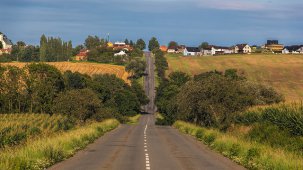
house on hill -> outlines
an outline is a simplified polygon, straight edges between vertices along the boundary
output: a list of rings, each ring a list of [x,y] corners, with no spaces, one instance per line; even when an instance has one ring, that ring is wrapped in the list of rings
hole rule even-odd
[[[177,53],[184,53],[184,51],[186,47],[185,45],[179,45],[177,48]]]
[[[217,46],[211,45],[205,48],[202,48],[201,52],[203,56],[204,55],[217,55],[230,54],[234,53],[234,49],[229,47]]]
[[[247,44],[237,44],[234,48],[234,53],[239,54],[237,53],[248,54],[252,52],[252,48]]]
[[[118,51],[119,50],[128,51],[132,51],[133,49],[133,47],[129,45],[124,42],[115,42],[113,45],[113,50]]]
[[[0,33],[0,41],[2,45],[2,48],[0,49],[1,51],[0,50],[0,55],[5,54],[3,53],[9,54],[11,53],[13,44],[10,39],[6,38],[8,37],[2,33]]]
[[[114,56],[123,56],[128,55],[123,51],[118,52],[120,53],[115,53]]]
[[[186,56],[200,56],[202,54],[199,48],[197,47],[186,47],[184,50],[183,55]]]
[[[168,53],[177,53],[178,52],[178,48],[176,47],[168,47],[167,52]]]
[[[76,55],[75,60],[78,61],[87,61],[87,58],[89,50],[83,49],[84,50],[80,50],[80,52]]]
[[[291,46],[285,46],[283,50],[282,51],[283,54],[298,54],[303,53],[303,45],[299,46],[301,45],[295,45]]]
[[[284,45],[283,44],[279,44],[279,41],[277,40],[269,40],[268,39],[267,44],[264,45],[265,49],[267,49],[273,52],[274,53],[282,53],[283,49],[284,49]]]
[[[163,52],[167,52],[168,50],[167,46],[163,45],[162,46],[161,45],[159,49]]]

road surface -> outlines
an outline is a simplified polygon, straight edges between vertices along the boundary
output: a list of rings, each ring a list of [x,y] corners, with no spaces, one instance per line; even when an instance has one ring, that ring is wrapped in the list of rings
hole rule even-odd
[[[151,53],[149,52],[145,52],[146,61],[147,65],[146,70],[146,75],[144,78],[144,87],[146,95],[147,95],[150,100],[149,104],[145,106],[145,112],[153,114],[155,111],[155,103],[154,105],[155,97],[155,75],[154,60],[151,56]]]
[[[236,170],[245,169],[226,158],[212,151],[202,144],[191,137],[180,133],[172,127],[163,127],[155,125],[155,119],[153,113],[155,109],[153,105],[153,99],[150,104],[145,107],[150,114],[143,115],[137,125],[122,125],[113,131],[106,134],[94,143],[90,145],[84,150],[77,153],[74,157],[55,165],[48,169],[55,170],[139,170],[221,170],[228,169]],[[154,81],[151,76],[147,76],[145,83],[145,86],[147,94],[150,98],[154,98],[154,88]],[[146,53],[148,66],[147,73],[153,74],[153,61],[148,53],[147,55]]]

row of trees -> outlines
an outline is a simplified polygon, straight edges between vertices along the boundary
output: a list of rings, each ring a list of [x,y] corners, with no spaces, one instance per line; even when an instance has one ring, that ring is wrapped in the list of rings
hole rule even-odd
[[[164,79],[157,90],[157,106],[159,110],[166,118],[166,123],[171,124],[177,119],[188,121],[203,126],[208,126],[217,127],[221,129],[225,129],[230,126],[234,119],[236,114],[252,106],[279,103],[285,99],[272,88],[257,84],[247,81],[245,77],[238,75],[237,70],[231,69],[224,72],[224,73],[216,71],[203,73],[192,78],[188,75],[182,72],[174,72],[170,74],[168,79]]]
[[[48,38],[44,35],[42,35],[40,41],[40,61],[45,62],[64,61],[68,61],[72,55],[73,48],[72,47],[72,43],[71,41],[67,42],[62,41],[61,38],[57,38],[51,37]]]
[[[12,66],[0,67],[0,113],[41,113],[56,114],[58,113],[65,114],[78,119],[84,121],[90,118],[94,118],[98,120],[105,118],[114,116],[121,119],[125,116],[136,115],[140,110],[140,106],[145,105],[148,101],[141,86],[134,81],[131,86],[126,83],[122,80],[113,75],[96,75],[92,77],[78,73],[68,71],[63,74],[55,67],[45,64],[31,64],[22,69]]]

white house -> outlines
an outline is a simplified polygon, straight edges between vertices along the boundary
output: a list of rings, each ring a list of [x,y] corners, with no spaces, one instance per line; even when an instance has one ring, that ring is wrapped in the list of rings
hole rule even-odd
[[[121,56],[128,55],[123,51],[118,52],[120,53],[115,53],[114,56]]]
[[[297,51],[301,54],[303,54],[303,45],[301,45],[301,46]]]
[[[198,47],[186,47],[184,50],[183,55],[186,56],[200,56],[201,54],[201,52]]]
[[[177,53],[178,49],[176,48],[169,47],[167,50],[167,53]]]
[[[231,54],[235,51],[233,49],[229,47],[215,46],[209,46],[207,47],[202,49],[201,51],[202,55],[214,55],[227,54]]]
[[[247,54],[252,52],[252,48],[247,44],[239,44],[235,46],[234,49],[234,53],[240,53]]]
[[[11,49],[13,44],[12,44],[11,40],[8,39],[4,34],[0,33],[0,41],[2,44],[3,48],[1,48],[6,50],[7,49]]]
[[[211,55],[215,55],[216,54],[216,50],[215,50],[214,46],[209,46],[205,48],[202,48],[201,52],[203,56],[204,55],[206,56]]]
[[[291,46],[288,46],[284,47],[284,49],[282,51],[283,54],[298,54],[303,53],[303,46],[295,45]]]

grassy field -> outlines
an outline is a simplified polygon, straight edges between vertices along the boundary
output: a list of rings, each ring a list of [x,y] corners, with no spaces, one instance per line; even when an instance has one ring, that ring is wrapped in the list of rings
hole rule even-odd
[[[11,147],[21,144],[26,143],[27,140],[33,139],[38,137],[51,135],[59,132],[66,131],[72,129],[75,125],[75,123],[65,116],[59,115],[60,114],[51,116],[47,114],[0,114],[0,149]]]
[[[249,80],[253,81],[258,82],[265,85],[269,85],[273,87],[277,90],[284,95],[287,101],[297,101],[303,99],[303,55],[285,55],[263,54],[241,55],[212,56],[190,57],[182,57],[178,55],[172,55],[170,54],[166,56],[169,64],[168,74],[173,71],[182,71],[187,73],[191,75],[195,75],[204,72],[215,70],[221,71],[232,68],[237,69],[245,75]]]
[[[47,64],[53,65],[61,71],[64,72],[68,70],[73,71],[71,72],[76,72],[76,71],[83,74],[87,74],[93,76],[91,75],[98,74],[114,74],[119,78],[123,79],[124,81],[129,82],[129,80],[127,79],[129,75],[128,74],[125,70],[125,68],[124,66],[120,66],[107,64],[91,63],[85,62],[80,62],[76,63],[70,62],[48,62]],[[11,65],[19,67],[23,67],[28,63],[21,63],[14,62],[10,63],[0,63],[3,65]]]
[[[119,125],[119,121],[112,119],[106,120],[102,122],[88,122],[84,124],[66,127],[68,119],[64,116],[56,115],[51,116],[44,114],[5,114],[0,116],[0,141],[3,145],[0,149],[0,169],[13,170],[20,169],[26,169],[30,170],[35,169],[44,169],[75,154],[75,152],[85,147],[101,136],[105,133],[115,128]]]
[[[303,169],[303,159],[302,155],[290,152],[280,149],[273,148],[269,145],[268,145],[246,140],[248,139],[242,138],[240,134],[225,133],[218,131],[220,130],[206,128],[197,126],[196,125],[180,121],[177,121],[173,126],[180,131],[186,134],[192,135],[202,142],[207,145],[214,150],[218,152],[249,169],[268,169],[291,170]]]

